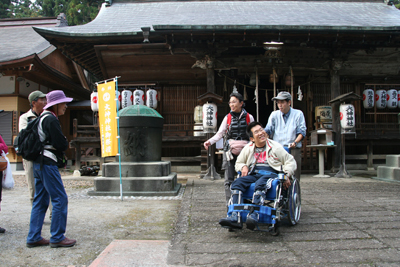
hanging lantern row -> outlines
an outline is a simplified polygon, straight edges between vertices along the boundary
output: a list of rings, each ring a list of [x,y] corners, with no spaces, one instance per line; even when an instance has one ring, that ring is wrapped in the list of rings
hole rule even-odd
[[[119,91],[115,92],[118,99],[117,106],[117,110],[121,109],[121,105],[123,109],[132,105],[144,105],[146,101],[146,106],[155,109],[157,108],[158,100],[158,92],[154,89],[148,89],[146,92],[146,100],[143,90],[137,89],[133,91],[128,90],[124,89],[121,93]],[[94,91],[91,95],[91,107],[92,111],[98,111],[98,93]]]
[[[398,92],[396,89],[384,90],[378,90],[374,93],[374,89],[365,89],[363,92],[363,105],[365,109],[369,109],[373,108],[376,103],[376,109],[383,109],[387,108],[392,109],[400,108],[400,89]]]

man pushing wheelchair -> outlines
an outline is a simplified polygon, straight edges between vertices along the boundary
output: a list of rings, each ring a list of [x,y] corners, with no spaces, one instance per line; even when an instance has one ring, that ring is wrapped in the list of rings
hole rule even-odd
[[[268,138],[261,123],[257,122],[253,122],[248,125],[247,130],[251,142],[245,146],[239,155],[236,162],[235,169],[237,172],[241,172],[241,176],[234,181],[231,186],[232,195],[230,200],[229,207],[233,207],[228,213],[228,217],[224,218],[219,221],[219,225],[232,229],[242,229],[243,221],[240,215],[240,208],[234,204],[239,204],[243,203],[242,195],[248,190],[252,183],[255,183],[253,196],[251,201],[253,205],[246,206],[246,209],[250,207],[250,210],[245,218],[246,225],[248,229],[253,230],[258,226],[260,213],[260,209],[256,210],[257,206],[263,206],[266,199],[266,193],[270,190],[274,190],[271,186],[280,172],[284,173],[287,179],[282,181],[283,189],[286,190],[290,187],[291,183],[289,178],[293,176],[297,166],[293,156],[288,153],[282,145]]]

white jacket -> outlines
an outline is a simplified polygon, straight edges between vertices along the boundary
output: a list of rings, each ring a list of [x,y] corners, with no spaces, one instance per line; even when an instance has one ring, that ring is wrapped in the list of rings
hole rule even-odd
[[[271,167],[277,171],[282,171],[283,167],[283,172],[287,173],[292,177],[297,167],[294,157],[285,150],[282,145],[277,142],[270,139],[267,139],[265,148],[267,156],[267,161],[270,167]],[[235,165],[235,169],[237,172],[242,170],[243,166],[247,166],[250,170],[251,165],[253,165],[256,159],[254,157],[255,147],[255,143],[251,142],[245,146],[241,152],[238,157]]]
[[[32,109],[29,110],[29,111],[23,114],[19,117],[19,131],[26,128],[28,124],[28,122],[36,118],[37,118],[36,114],[32,112]]]

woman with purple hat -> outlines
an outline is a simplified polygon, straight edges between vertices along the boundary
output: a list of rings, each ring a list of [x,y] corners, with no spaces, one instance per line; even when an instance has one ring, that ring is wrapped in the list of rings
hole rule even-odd
[[[68,103],[74,99],[66,97],[63,91],[56,90],[46,94],[47,103],[41,116],[41,120],[38,126],[38,130],[41,141],[45,143],[43,154],[34,163],[35,191],[35,195],[32,207],[30,222],[30,228],[27,239],[27,247],[45,246],[49,245],[54,248],[61,247],[70,247],[75,245],[76,241],[65,237],[68,208],[68,198],[58,168],[64,164],[64,152],[68,147],[68,142],[62,131],[58,117],[64,115]],[[51,236],[50,240],[43,238],[41,233],[46,211],[49,205],[50,198],[53,206],[50,230]]]

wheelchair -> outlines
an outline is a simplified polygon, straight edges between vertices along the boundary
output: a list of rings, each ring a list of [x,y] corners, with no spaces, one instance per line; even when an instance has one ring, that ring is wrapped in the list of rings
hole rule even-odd
[[[288,219],[290,225],[294,226],[299,222],[301,211],[301,195],[299,183],[295,177],[291,178],[291,184],[289,188],[285,190],[282,185],[288,177],[282,172],[278,174],[278,178],[274,179],[271,184],[271,188],[265,192],[264,205],[258,205],[252,204],[253,195],[254,193],[255,183],[252,183],[250,187],[238,199],[242,199],[242,203],[235,204],[229,203],[227,215],[230,216],[232,212],[236,212],[239,214],[238,218],[239,222],[246,223],[247,215],[251,212],[258,213],[258,224],[254,231],[259,231],[270,232],[274,237],[280,234],[279,228],[280,224],[283,219]],[[233,231],[233,228],[227,227],[229,231]],[[260,226],[264,228],[260,230]]]

